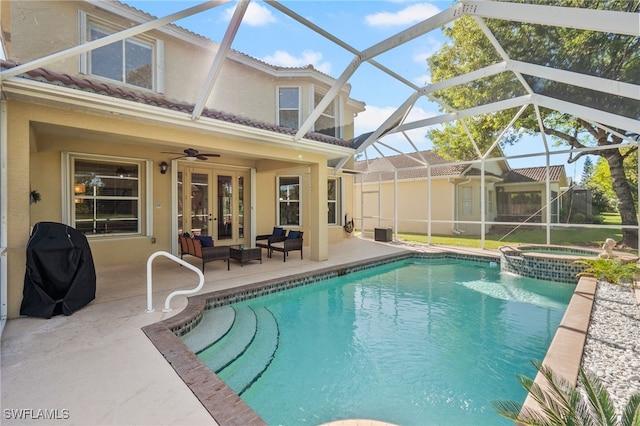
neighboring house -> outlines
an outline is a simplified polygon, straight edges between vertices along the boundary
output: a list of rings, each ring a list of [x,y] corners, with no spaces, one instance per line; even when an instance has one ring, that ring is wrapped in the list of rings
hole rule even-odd
[[[6,167],[6,192],[1,193],[8,210],[5,223],[7,258],[8,317],[17,317],[25,271],[25,251],[32,225],[42,221],[63,222],[87,235],[96,267],[130,264],[143,265],[151,254],[162,249],[178,254],[177,235],[186,231],[212,235],[217,244],[251,246],[257,234],[270,233],[274,225],[303,230],[311,260],[327,260],[328,244],[349,236],[343,229],[346,207],[351,205],[353,175],[334,174],[332,166],[356,152],[348,141],[354,137],[353,117],[364,109],[364,104],[350,98],[347,84],[304,136],[295,138],[297,130],[336,80],[310,67],[292,68],[275,67],[235,51],[229,51],[209,96],[203,86],[220,45],[172,24],[67,58],[55,59],[28,71],[2,79],[0,123],[3,163]],[[11,1],[0,4],[4,43],[9,53],[1,68],[7,70],[154,19],[143,12],[114,1]],[[39,202],[30,204],[28,194],[35,189],[42,196]],[[211,155],[203,162],[190,149]]]
[[[482,221],[481,202],[481,166],[477,163],[453,163],[441,157],[432,151],[422,151],[414,154],[384,157],[354,162],[354,170],[358,173],[354,193],[354,216],[363,219],[363,223],[356,223],[356,227],[368,230],[378,227],[394,227],[397,215],[397,232],[428,234],[452,235],[457,234],[480,235],[481,226],[478,222]],[[532,216],[529,220],[538,223],[546,211],[542,208],[546,198],[546,167],[536,167],[511,170],[505,160],[486,160],[485,167],[484,222],[521,222]],[[557,201],[558,192],[568,184],[563,166],[550,166],[550,187],[552,203],[552,222],[557,222],[560,207]],[[395,213],[393,200],[397,200],[397,210]],[[490,225],[484,230],[489,231]]]

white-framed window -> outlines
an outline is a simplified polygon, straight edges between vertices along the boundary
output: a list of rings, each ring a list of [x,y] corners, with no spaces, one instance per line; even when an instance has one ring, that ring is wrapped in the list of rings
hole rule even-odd
[[[472,215],[473,211],[472,187],[468,186],[460,187],[461,201],[461,211],[462,215],[467,216]]]
[[[278,226],[301,226],[301,180],[300,176],[279,176],[277,179],[278,195]]]
[[[339,118],[339,102],[337,102],[337,98],[334,98],[321,114],[314,124],[314,130],[315,132],[335,137],[341,137],[341,131],[338,116]],[[325,94],[314,90],[314,102],[313,107],[315,108],[319,105],[320,101],[324,98]]]
[[[137,36],[123,39],[102,47],[94,49],[88,52],[81,58],[80,71],[86,74],[115,81],[140,88],[162,92],[162,86],[160,82],[162,75],[162,66],[163,44],[160,40],[156,40],[145,36]],[[122,29],[80,12],[81,42],[86,43],[116,33]]]
[[[145,162],[111,157],[76,154],[67,154],[65,162],[69,177],[66,183],[66,214],[69,224],[87,236],[122,235],[141,235],[143,230],[144,191],[143,183],[146,166]]]
[[[329,178],[327,184],[328,218],[328,225],[340,225],[341,209],[341,178]]]
[[[278,89],[277,104],[278,102],[277,110],[278,114],[277,121],[279,126],[295,129],[299,129],[300,125],[300,119],[301,115],[300,110],[300,87],[279,87]]]

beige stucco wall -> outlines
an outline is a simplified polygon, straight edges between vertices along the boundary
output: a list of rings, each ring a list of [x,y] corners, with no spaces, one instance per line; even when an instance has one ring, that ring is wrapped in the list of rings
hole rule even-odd
[[[360,201],[364,195],[364,216],[370,216],[364,222],[365,232],[377,227],[394,228],[394,193],[397,187],[398,225],[397,232],[408,233],[427,234],[429,223],[428,210],[431,206],[431,234],[452,235],[459,231],[471,235],[480,235],[480,224],[459,223],[462,221],[481,221],[480,200],[480,178],[464,179],[433,178],[430,185],[431,197],[428,196],[429,188],[427,179],[407,180],[399,181],[395,187],[393,182],[371,183],[356,186],[353,198],[357,217],[362,218]],[[462,215],[462,202],[455,194],[462,186],[470,187],[472,192],[472,210],[470,215]],[[488,206],[489,189],[493,191],[493,209],[485,214],[485,221],[494,221],[496,214],[495,190],[493,182],[487,181],[485,200]],[[378,216],[378,191],[380,199],[381,219],[371,216]],[[358,219],[356,226],[359,230],[362,225]]]
[[[364,219],[364,231],[369,231],[377,227],[394,228],[394,192],[397,187],[398,225],[397,232],[428,234],[428,206],[431,205],[431,234],[451,234],[454,202],[452,185],[445,179],[431,179],[431,198],[428,197],[428,187],[426,179],[399,182],[396,188],[392,182],[383,182],[379,187],[377,183],[371,183],[362,185],[356,184],[354,190],[354,209],[356,218],[362,218],[361,200],[364,195],[364,216],[378,216],[378,203],[380,199],[381,219],[373,218]],[[357,219],[356,228],[361,229],[361,222]]]

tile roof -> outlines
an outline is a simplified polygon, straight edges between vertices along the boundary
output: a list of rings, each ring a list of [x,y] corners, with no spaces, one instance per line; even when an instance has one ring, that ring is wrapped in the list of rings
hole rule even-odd
[[[431,167],[431,177],[450,177],[463,175],[471,166],[468,164],[462,164],[452,163],[430,150],[417,153],[411,153],[393,156],[384,157],[354,162],[354,169],[358,171],[378,172],[381,171],[388,172],[382,174],[382,180],[389,180],[393,179],[393,170],[398,169],[398,179],[403,180],[427,178],[427,167],[420,167],[422,162],[420,155],[425,159],[428,164],[435,167]],[[377,174],[371,174],[364,178],[365,181],[378,181]]]
[[[43,68],[37,68],[17,76],[20,77],[78,90],[130,101],[184,113],[191,114],[194,108],[193,104],[169,99],[163,96],[140,91],[127,87],[120,87],[115,84],[110,84],[88,78],[59,73]],[[270,123],[259,121],[212,109],[203,109],[202,116],[204,117],[260,129],[282,134],[294,135],[298,132],[294,129],[283,127]],[[329,144],[351,148],[351,142],[314,132],[309,132],[305,135],[306,139]],[[12,61],[0,60],[0,70],[9,69],[19,65]]]
[[[515,183],[538,182],[546,182],[546,166],[539,166],[537,167],[533,167],[514,169],[504,174],[502,183]],[[560,181],[564,176],[565,171],[564,166],[561,165],[549,166],[549,171],[550,181]]]
[[[354,170],[362,172],[371,172],[367,175],[363,175],[363,182],[379,181],[377,172],[382,172],[380,179],[384,181],[393,180],[393,172],[394,168],[398,170],[398,180],[423,179],[427,177],[427,167],[421,167],[419,163],[408,157],[420,160],[420,155],[432,166],[431,177],[480,176],[480,170],[470,164],[451,163],[452,160],[445,159],[432,151],[428,150],[409,154],[377,158],[354,162]],[[500,176],[487,171],[486,176],[491,176],[501,178],[501,183],[546,182],[546,166],[512,169]],[[565,177],[564,165],[550,166],[550,181],[559,181]]]

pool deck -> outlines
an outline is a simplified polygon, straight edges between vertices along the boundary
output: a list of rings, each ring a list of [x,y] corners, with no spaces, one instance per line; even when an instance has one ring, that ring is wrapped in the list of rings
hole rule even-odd
[[[67,425],[216,425],[207,410],[145,334],[141,328],[178,315],[188,304],[185,296],[175,297],[172,302],[173,311],[166,313],[162,311],[166,296],[175,290],[193,288],[197,283],[195,275],[183,267],[164,258],[157,258],[153,268],[154,287],[153,296],[154,312],[146,313],[146,266],[102,268],[98,270],[98,287],[96,300],[70,317],[56,316],[49,320],[24,317],[8,321],[2,335],[0,356],[1,362],[0,379],[2,416],[0,422],[4,425],[48,424]],[[279,252],[270,260],[263,255],[263,263],[252,261],[243,266],[232,260],[230,272],[222,261],[207,264],[204,287],[198,294],[238,287],[256,282],[304,273],[412,250],[427,252],[441,252],[443,248],[413,244],[381,243],[355,237],[330,246],[330,259],[323,262],[310,261],[307,250],[303,261],[294,251],[286,263]],[[577,349],[571,342],[567,347],[573,354],[568,358],[566,354],[552,355],[560,360],[573,359],[574,369]],[[453,249],[466,254],[498,254],[498,252],[469,249]],[[581,306],[578,321],[588,320],[590,308],[589,304]],[[573,316],[565,315],[567,332],[573,333],[575,328]],[[243,424],[242,418],[226,420],[224,424]],[[367,424],[368,420],[355,420],[356,424]],[[199,265],[199,259],[192,259],[193,265]]]
[[[176,263],[161,257],[155,260],[153,267],[153,298],[154,312],[146,313],[146,266],[100,268],[97,272],[97,292],[95,301],[68,317],[58,315],[50,319],[23,317],[8,321],[2,334],[0,355],[1,361],[0,379],[2,416],[0,422],[4,425],[48,424],[69,425],[216,425],[214,420],[144,333],[142,327],[175,316],[188,304],[185,296],[173,298],[171,313],[162,312],[165,299],[173,290],[194,288],[197,283],[196,275]],[[269,259],[264,255],[262,264],[256,261],[240,264],[232,260],[230,272],[222,261],[207,263],[204,288],[198,294],[235,287],[255,282],[322,269],[406,250],[406,246],[390,243],[381,243],[355,237],[330,246],[330,259],[323,262],[311,261],[306,248],[304,261],[294,251],[286,263],[279,252]],[[442,251],[422,246],[419,251]],[[192,258],[191,263],[199,266],[199,259]]]

